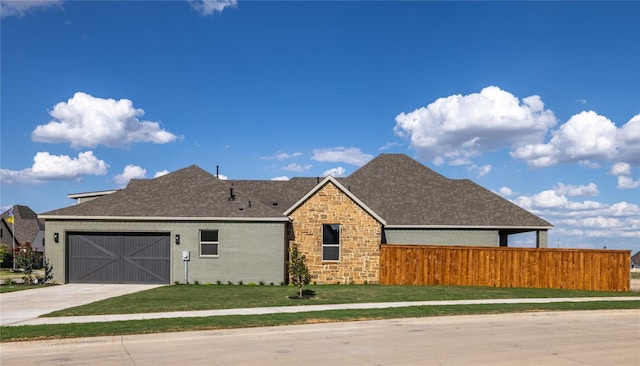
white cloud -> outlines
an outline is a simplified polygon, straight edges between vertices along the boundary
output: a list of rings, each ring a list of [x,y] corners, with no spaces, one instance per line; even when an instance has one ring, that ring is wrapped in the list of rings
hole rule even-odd
[[[582,185],[578,186],[572,185],[566,185],[562,183],[558,183],[554,188],[555,192],[560,195],[566,195],[570,197],[582,197],[589,196],[591,197],[599,195],[599,191],[597,185],[594,183],[590,183],[587,185]]]
[[[617,187],[619,189],[634,189],[640,187],[640,179],[634,181],[631,177],[625,176],[618,176],[618,180]]]
[[[640,187],[640,180],[634,180],[631,176],[631,165],[627,163],[622,162],[618,162],[613,165],[609,173],[618,177],[617,189],[634,189]]]
[[[277,160],[279,161],[294,158],[303,155],[301,152],[295,152],[291,154],[278,151],[275,156],[266,157],[262,157],[259,159],[266,160]]]
[[[560,164],[578,162],[581,166],[598,167],[598,162],[605,162],[622,161],[634,164],[640,164],[640,115],[636,115],[620,129],[609,119],[592,111],[578,113],[573,116],[556,130],[552,132],[552,137],[548,143],[529,144],[523,145],[511,152],[511,156],[516,159],[526,161],[531,167],[544,167]]]
[[[520,100],[513,95],[494,86],[483,88],[480,93],[465,95],[454,95],[444,98],[440,98],[426,106],[409,113],[402,113],[396,116],[395,134],[410,139],[410,145],[421,157],[442,163],[443,159],[454,161],[458,159],[467,159],[477,156],[482,152],[528,143],[536,143],[542,140],[548,129],[556,124],[556,119],[551,110],[545,110],[544,105],[539,96],[530,96]]]
[[[115,176],[113,180],[117,185],[124,186],[128,184],[131,179],[142,179],[146,177],[146,170],[139,166],[132,165],[128,165],[124,168],[123,172]]]
[[[170,173],[168,170],[161,170],[163,171],[158,171],[154,174],[154,178],[155,178],[166,175]]]
[[[499,189],[499,194],[505,197],[509,197],[513,195],[514,193],[511,188],[504,186]]]
[[[342,147],[336,147],[332,148],[314,149],[312,159],[316,161],[322,162],[341,163],[345,163],[357,166],[361,166],[373,159],[373,155],[363,153],[359,148],[352,147],[348,148]]]
[[[279,176],[271,178],[272,181],[287,181],[291,179],[287,176]]]
[[[291,163],[281,168],[284,170],[296,172],[302,172],[308,170],[313,166],[311,165],[305,165],[303,166],[296,163]]]
[[[233,7],[237,6],[237,0],[189,0],[190,5],[201,14],[206,16],[209,15],[213,15],[216,11],[221,12],[227,7]]]
[[[618,162],[613,165],[610,171],[610,174],[617,176],[630,176],[631,174],[631,168],[630,164],[622,162]]]
[[[344,177],[346,172],[346,170],[342,167],[337,167],[324,171],[326,172],[323,172],[322,176],[325,177],[330,175],[334,177]]]
[[[511,153],[514,158],[527,161],[530,166],[537,167],[544,167],[552,165],[589,160],[601,160],[608,161],[616,156],[616,134],[617,130],[615,124],[608,119],[592,111],[587,111],[573,116],[557,130],[553,132],[553,136],[547,144],[530,144],[519,147]]]
[[[555,190],[547,190],[531,196],[519,196],[513,202],[537,215],[541,216],[556,226],[553,230],[556,235],[575,237],[568,242],[573,242],[580,246],[586,245],[583,238],[635,238],[640,239],[640,207],[636,204],[623,201],[612,204],[593,201],[571,201],[566,194],[574,189],[563,186],[559,190],[557,185]],[[584,188],[569,186],[584,192],[590,192],[593,190],[588,186],[579,186]]]
[[[633,117],[617,131],[617,136],[620,159],[636,166],[640,165],[640,114],[638,114]]]
[[[82,92],[76,92],[73,97],[66,102],[59,102],[50,113],[54,119],[45,125],[38,125],[31,135],[34,141],[54,143],[69,142],[73,148],[92,147],[103,145],[110,147],[125,147],[138,142],[149,142],[159,144],[168,143],[177,140],[177,136],[161,128],[158,122],[141,121],[137,118],[144,114],[143,109],[135,109],[131,101],[127,99],[118,100],[97,98]]]
[[[402,146],[403,144],[395,142],[388,142],[383,146],[378,149],[378,150],[383,151],[392,148]]]
[[[14,1],[2,0],[0,3],[0,17],[11,16],[24,16],[26,13],[36,9],[48,7],[52,6],[57,5],[61,6],[62,2],[61,0],[24,0]]]
[[[73,158],[66,155],[52,155],[47,152],[39,152],[35,155],[32,167],[17,171],[5,169],[0,169],[0,180],[6,184],[30,184],[39,183],[52,180],[70,180],[79,179],[84,175],[105,175],[107,171],[108,165],[103,161],[98,159],[94,156],[92,151],[78,153],[78,158]]]
[[[486,175],[492,170],[492,166],[488,165],[478,166],[474,164],[468,168],[471,172],[475,174],[477,178],[478,178],[482,177]]]

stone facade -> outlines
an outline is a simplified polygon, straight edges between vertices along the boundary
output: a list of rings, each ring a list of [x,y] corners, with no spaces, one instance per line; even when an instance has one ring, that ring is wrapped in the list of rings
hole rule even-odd
[[[350,284],[379,283],[380,250],[382,230],[382,224],[378,221],[333,183],[329,181],[290,214],[292,221],[290,232],[290,244],[297,243],[301,251],[306,257],[306,263],[310,273],[312,283],[334,284],[339,283]],[[327,262],[322,259],[322,224],[340,224],[340,256],[338,262]]]

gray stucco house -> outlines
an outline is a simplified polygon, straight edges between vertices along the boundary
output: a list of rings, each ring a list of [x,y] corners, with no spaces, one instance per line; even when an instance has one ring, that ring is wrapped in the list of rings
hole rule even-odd
[[[158,283],[183,282],[187,272],[189,281],[210,282],[222,281],[279,283],[287,280],[286,267],[288,248],[292,243],[298,244],[306,257],[313,281],[320,283],[374,283],[378,281],[380,245],[413,244],[483,246],[508,246],[508,235],[526,232],[537,232],[537,247],[547,247],[547,232],[551,224],[469,180],[452,180],[441,175],[403,154],[381,154],[346,178],[294,178],[288,181],[242,180],[223,180],[194,165],[157,178],[146,180],[132,180],[125,189],[69,195],[78,200],[79,204],[41,214],[46,223],[47,256],[54,268],[54,279],[59,282]]]

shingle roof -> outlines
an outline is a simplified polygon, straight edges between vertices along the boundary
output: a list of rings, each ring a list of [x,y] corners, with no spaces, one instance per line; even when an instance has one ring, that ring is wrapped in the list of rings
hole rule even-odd
[[[44,230],[44,221],[39,219],[36,214],[29,206],[15,205],[13,207],[14,221],[13,225],[7,223],[7,227],[12,229],[14,231],[16,242],[21,243],[28,242],[35,246],[41,247],[41,243],[33,243],[39,231]],[[0,216],[6,221],[9,215],[9,209]]]
[[[550,223],[469,180],[452,180],[441,175],[403,154],[381,154],[349,176],[337,180],[348,190],[386,222],[387,226],[532,228],[551,227]],[[284,213],[321,182],[319,178],[296,178],[286,181],[254,180],[220,180],[197,166],[191,166],[157,178],[148,180],[132,180],[126,188],[111,194],[73,206],[48,212],[42,216],[143,217],[173,217],[286,218]],[[230,188],[234,192],[235,200],[229,200]]]
[[[475,227],[552,227],[548,222],[469,180],[452,180],[441,175],[403,154],[382,154],[343,180],[343,184],[347,187],[368,206],[386,220],[388,226],[398,225],[415,226],[452,226]]]
[[[42,217],[53,216],[106,217],[146,217],[179,218],[189,217],[219,218],[285,218],[280,211],[267,206],[259,202],[250,202],[250,197],[237,189],[233,190],[234,200],[230,199],[231,192],[229,183],[219,179],[194,165],[157,178],[146,180],[132,180],[126,188],[93,200],[41,214]]]

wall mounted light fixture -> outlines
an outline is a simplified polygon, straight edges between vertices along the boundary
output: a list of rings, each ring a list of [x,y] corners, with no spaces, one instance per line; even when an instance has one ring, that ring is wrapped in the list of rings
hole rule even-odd
[[[175,234],[175,244],[178,245],[180,244],[180,234]]]
[[[59,243],[59,233],[55,232],[53,236],[54,240],[55,243]]]

